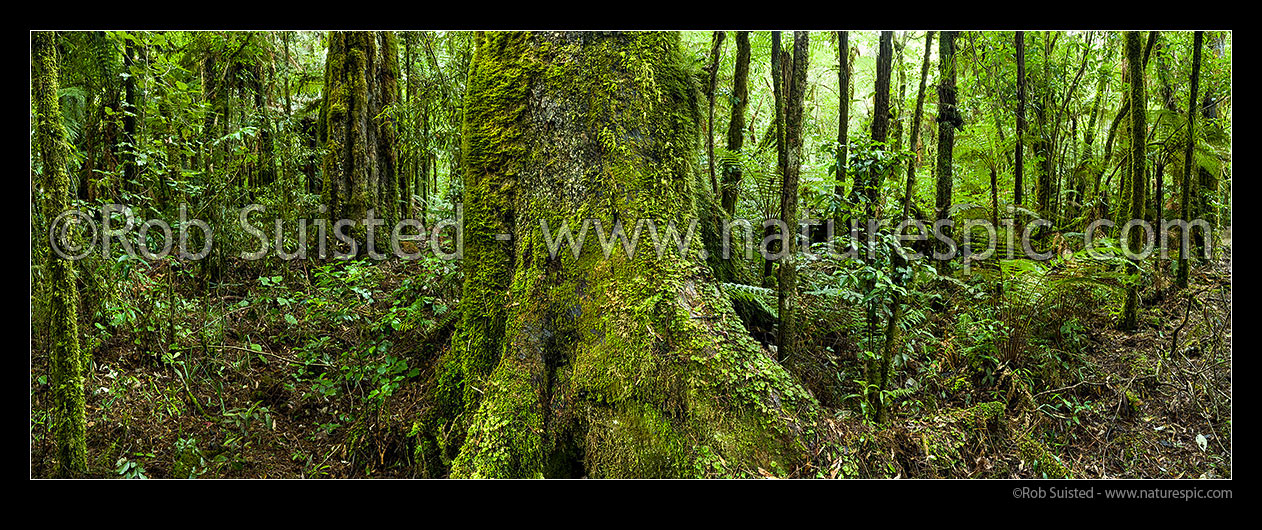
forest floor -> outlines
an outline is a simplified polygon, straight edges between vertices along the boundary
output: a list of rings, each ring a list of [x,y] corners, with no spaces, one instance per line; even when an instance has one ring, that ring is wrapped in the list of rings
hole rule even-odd
[[[415,477],[413,421],[422,413],[435,362],[449,343],[458,288],[451,263],[414,262],[322,267],[292,261],[282,276],[265,276],[258,265],[229,263],[227,276],[207,293],[189,279],[167,294],[167,266],[132,271],[127,279],[134,288],[106,305],[114,330],[90,326],[92,360],[87,379],[87,444],[91,476],[169,478],[206,477]],[[951,356],[969,301],[952,299],[929,323],[942,348],[906,363],[897,382],[904,388],[888,422],[877,427],[852,407],[831,407],[819,430],[825,441],[811,466],[794,471],[795,476],[1036,478],[1044,476],[1162,478],[1210,478],[1231,476],[1231,276],[1229,259],[1195,268],[1189,290],[1174,291],[1161,273],[1145,293],[1140,328],[1131,334],[1114,330],[1111,310],[1098,306],[1062,329],[1073,346],[1050,367],[1012,362],[985,373]],[[48,476],[55,448],[47,432],[47,360],[38,336],[32,340],[31,389],[31,474]]]
[[[1178,294],[1168,286],[1150,290],[1143,306],[1140,327],[1131,333],[1115,330],[1116,315],[1099,306],[1079,326],[1061,326],[1078,350],[1061,356],[1058,367],[1026,374],[1026,388],[1010,383],[1007,370],[990,385],[975,383],[957,394],[946,392],[930,407],[895,416],[886,430],[892,441],[879,449],[894,448],[895,461],[885,466],[903,477],[1068,478],[1230,478],[1232,461],[1231,314],[1231,277],[1228,263],[1195,270],[1188,290]],[[971,425],[967,421],[988,399],[1006,403],[1006,410],[988,422]],[[1053,467],[1031,462],[1039,457],[1056,459]],[[933,380],[932,367],[921,369],[921,381]],[[1031,450],[1027,440],[1038,440],[1041,448]],[[881,461],[879,454],[869,450],[869,460]],[[1014,394],[1027,393],[1024,400]]]

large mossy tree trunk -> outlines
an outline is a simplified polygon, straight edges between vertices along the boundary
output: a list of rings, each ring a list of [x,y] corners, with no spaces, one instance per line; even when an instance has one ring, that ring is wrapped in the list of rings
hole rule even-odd
[[[619,223],[630,236],[638,220],[655,220],[664,239],[667,221],[686,234],[689,221],[703,216],[709,185],[699,167],[697,125],[702,118],[699,73],[688,71],[677,33],[548,32],[479,34],[470,73],[463,135],[465,236],[461,314],[451,349],[440,360],[434,407],[420,419],[418,449],[430,475],[442,475],[449,461],[451,477],[667,477],[739,474],[761,468],[782,474],[808,457],[805,442],[818,404],[749,337],[700,254],[701,242],[695,236],[681,254],[673,243],[659,256],[646,227],[632,256],[616,243],[606,258],[592,224],[578,256],[562,241],[554,256],[548,245],[566,223],[579,241],[583,220],[597,220],[606,233]]]
[[[79,346],[77,323],[78,290],[75,285],[74,263],[57,255],[54,248],[70,248],[63,244],[50,249],[47,255],[49,326],[49,365],[52,408],[50,429],[57,443],[57,477],[80,477],[87,469],[85,435],[85,406],[82,358]],[[50,220],[69,208],[71,187],[66,165],[66,142],[58,99],[58,54],[55,33],[46,31],[32,32],[33,100],[35,108],[34,127],[43,175],[44,215]]]
[[[348,219],[358,222],[352,233],[362,253],[365,239],[363,221],[371,208],[375,217],[386,221],[386,226],[393,226],[398,220],[398,144],[394,120],[387,111],[397,100],[399,71],[396,37],[390,32],[330,32],[320,122],[321,137],[324,142],[324,197],[331,220]],[[388,248],[388,234],[374,236],[377,248]]]

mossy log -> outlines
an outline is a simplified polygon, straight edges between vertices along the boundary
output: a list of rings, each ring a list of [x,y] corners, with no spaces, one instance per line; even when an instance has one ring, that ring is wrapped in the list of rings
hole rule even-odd
[[[565,243],[554,257],[548,243],[562,224],[569,224],[577,240],[584,219],[597,220],[607,232],[620,222],[630,236],[637,221],[674,222],[682,235],[693,218],[706,219],[715,203],[695,166],[700,93],[676,34],[654,33],[480,33],[469,78],[462,150],[466,154],[462,314],[449,351],[440,362],[435,407],[418,423],[419,449],[431,475],[449,470],[452,477],[675,477],[753,474],[760,468],[784,475],[806,461],[819,404],[748,335],[703,255],[702,237],[694,237],[683,251],[671,244],[659,255],[646,229],[633,256],[616,243],[607,257],[596,235],[589,233],[577,257]]]

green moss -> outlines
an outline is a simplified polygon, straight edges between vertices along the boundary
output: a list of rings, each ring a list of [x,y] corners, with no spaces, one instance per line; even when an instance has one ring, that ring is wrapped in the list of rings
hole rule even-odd
[[[586,468],[591,478],[617,477],[674,478],[693,474],[695,467],[689,447],[675,430],[671,421],[653,406],[641,403],[631,402],[610,408],[598,408],[589,420],[590,424],[585,439],[587,459]]]
[[[487,378],[496,367],[502,354],[506,315],[503,299],[512,279],[512,243],[495,239],[497,234],[513,233],[508,216],[516,173],[526,153],[521,144],[523,135],[519,122],[534,71],[522,57],[527,51],[523,34],[496,33],[479,36],[470,74],[466,115],[461,136],[465,171],[463,206],[465,238],[462,266],[464,277],[461,301],[461,317],[456,327],[450,352],[441,359],[435,394],[436,405],[419,428],[424,444],[418,446],[418,451],[434,451],[425,460],[435,467],[441,454],[443,463],[461,447],[473,413],[488,387]],[[493,419],[483,419],[475,428],[497,424]]]
[[[1032,466],[1048,478],[1072,478],[1072,472],[1054,455],[1041,443],[1035,440],[1029,435],[1023,435],[1018,440],[1018,448],[1020,456],[1027,466]]]
[[[962,419],[968,427],[980,428],[985,426],[990,420],[998,418],[1002,416],[1006,407],[1005,403],[997,401],[978,403],[977,405],[965,410]]]
[[[935,428],[930,428],[920,434],[920,441],[927,460],[931,463],[934,469],[946,472],[957,468],[965,462],[959,451],[965,445],[965,434],[958,429],[950,426],[940,426]]]
[[[950,409],[919,428],[919,442],[927,460],[936,470],[952,475],[957,475],[970,466],[969,461],[960,452],[969,440],[979,440],[976,431],[987,427],[990,422],[1002,417],[1006,409],[1005,403],[997,401],[980,403],[965,409]]]
[[[541,473],[546,457],[542,449],[544,433],[539,397],[525,370],[512,359],[508,359],[498,367],[485,389],[486,397],[470,425],[467,438],[459,455],[452,465],[452,478],[498,478],[533,477]]]

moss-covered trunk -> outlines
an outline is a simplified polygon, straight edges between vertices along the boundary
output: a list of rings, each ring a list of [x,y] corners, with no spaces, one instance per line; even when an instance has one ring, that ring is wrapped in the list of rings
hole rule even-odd
[[[440,362],[436,406],[417,425],[428,473],[458,477],[665,477],[749,473],[759,468],[784,473],[803,460],[817,403],[749,337],[701,256],[701,238],[693,237],[682,253],[672,242],[660,256],[646,225],[633,255],[615,242],[607,258],[594,231],[621,224],[630,239],[639,220],[656,222],[660,238],[668,241],[666,223],[673,222],[681,235],[712,201],[702,200],[709,186],[696,164],[701,95],[695,73],[687,70],[677,34],[584,32],[479,34],[470,73],[464,127],[464,282],[460,320],[451,349]],[[592,220],[578,256],[556,237],[559,226],[568,224],[578,241],[585,220]]]
[[[77,327],[77,291],[74,278],[74,264],[58,255],[55,248],[71,248],[64,245],[50,247],[48,259],[50,345],[48,358],[53,405],[51,431],[57,442],[57,475],[63,477],[78,476],[86,472],[85,415],[82,364]],[[32,33],[33,98],[35,107],[35,130],[43,176],[43,192],[46,217],[51,220],[69,207],[70,195],[70,182],[66,167],[66,142],[58,100],[58,57],[55,32],[36,31]]]
[[[1143,218],[1144,195],[1144,172],[1146,119],[1146,96],[1143,64],[1140,60],[1140,37],[1138,32],[1127,32],[1126,39],[1129,79],[1130,77],[1129,100],[1132,111],[1130,115],[1131,139],[1129,168],[1132,176],[1129,189],[1125,189],[1121,199],[1123,210],[1130,213],[1124,216],[1125,221]],[[1134,330],[1137,324],[1138,288],[1132,284],[1129,288],[1119,327],[1125,330]],[[1137,255],[1141,249],[1141,231],[1133,228],[1126,243],[1128,249]]]
[[[325,199],[331,219],[363,220],[371,208],[376,218],[386,220],[386,226],[393,226],[398,221],[397,141],[393,118],[388,110],[398,99],[398,63],[396,38],[391,32],[330,32],[321,113],[321,133],[325,143],[323,166]],[[351,233],[362,251],[365,239],[363,223],[359,223]],[[388,235],[375,234],[376,248],[388,248]]]

